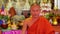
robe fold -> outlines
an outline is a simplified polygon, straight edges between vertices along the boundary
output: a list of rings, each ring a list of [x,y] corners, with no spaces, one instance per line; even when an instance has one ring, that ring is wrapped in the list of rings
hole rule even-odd
[[[52,26],[51,25],[48,21],[48,20],[43,17],[40,17],[37,21],[28,28],[27,33],[28,34],[55,34],[55,32]]]

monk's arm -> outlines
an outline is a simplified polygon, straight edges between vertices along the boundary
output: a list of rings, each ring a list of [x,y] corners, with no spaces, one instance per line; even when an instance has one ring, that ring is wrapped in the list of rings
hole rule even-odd
[[[23,23],[22,34],[26,34],[27,24],[25,21]]]

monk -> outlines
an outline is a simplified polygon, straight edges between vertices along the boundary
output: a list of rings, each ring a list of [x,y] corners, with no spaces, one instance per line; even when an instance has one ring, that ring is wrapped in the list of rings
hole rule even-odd
[[[38,4],[34,3],[34,5],[33,3],[30,9],[31,13],[31,16],[33,17],[28,18],[25,20],[24,21],[22,30],[22,34],[26,34],[26,30],[27,32],[27,34],[55,34],[55,32],[53,28],[47,19],[42,16],[39,15],[41,11],[40,6]]]

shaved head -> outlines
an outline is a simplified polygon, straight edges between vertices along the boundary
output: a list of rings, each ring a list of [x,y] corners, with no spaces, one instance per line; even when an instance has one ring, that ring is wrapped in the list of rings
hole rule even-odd
[[[40,5],[36,3],[35,3],[31,5],[30,9],[36,8],[34,9],[39,8],[40,10]]]
[[[40,11],[41,11],[40,7],[41,6],[35,3],[33,4],[32,4],[30,8],[32,17],[39,17]]]

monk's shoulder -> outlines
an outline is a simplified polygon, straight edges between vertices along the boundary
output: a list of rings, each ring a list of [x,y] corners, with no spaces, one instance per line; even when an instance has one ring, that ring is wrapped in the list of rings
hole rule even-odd
[[[27,18],[22,22],[26,22],[26,23],[30,21],[31,19],[32,18]]]
[[[40,19],[47,19],[43,16],[40,16]]]
[[[41,22],[45,24],[48,24],[49,23],[48,19],[44,17],[39,17],[41,18]]]
[[[32,18],[27,18],[26,21],[30,21],[31,19]]]
[[[44,23],[46,21],[48,21],[45,17],[41,16],[40,19],[40,21]]]

